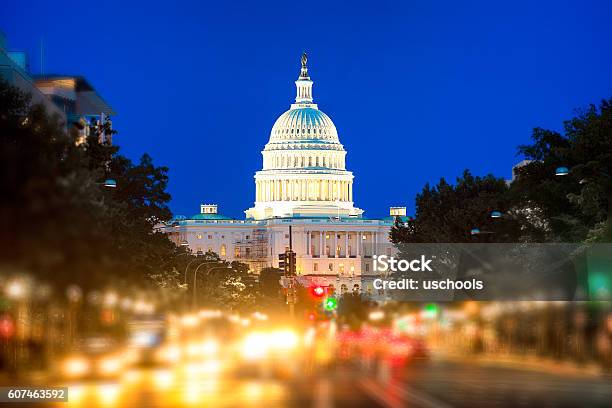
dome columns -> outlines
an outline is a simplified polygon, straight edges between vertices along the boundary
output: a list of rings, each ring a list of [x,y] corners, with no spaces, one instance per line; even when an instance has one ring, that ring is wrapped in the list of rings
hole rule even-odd
[[[332,202],[352,202],[352,179],[332,179],[320,177],[321,178],[287,178],[260,180],[256,180],[256,198],[257,202],[265,202],[269,203],[276,202],[303,201]]]

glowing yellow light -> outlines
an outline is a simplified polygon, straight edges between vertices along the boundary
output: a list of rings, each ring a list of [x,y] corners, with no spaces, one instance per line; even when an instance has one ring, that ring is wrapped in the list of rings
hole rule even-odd
[[[174,377],[172,372],[168,370],[159,370],[154,373],[154,382],[157,387],[163,389],[168,389],[173,385],[174,381]]]
[[[169,345],[159,350],[158,355],[159,359],[164,362],[175,363],[179,361],[181,356],[181,351],[179,347],[175,345]]]
[[[258,400],[261,399],[264,394],[263,386],[260,384],[252,382],[254,383],[248,383],[244,385],[242,389],[242,393],[244,396],[246,401]]]
[[[122,363],[120,359],[116,357],[111,357],[105,359],[101,361],[100,366],[100,370],[103,375],[110,375],[118,373],[122,367]]]
[[[382,320],[385,316],[385,315],[384,311],[379,310],[377,311],[373,311],[369,313],[369,319],[373,321],[377,321]]]
[[[103,405],[114,405],[118,399],[120,388],[118,384],[103,384],[98,386],[96,390],[98,398]]]
[[[72,385],[68,387],[69,403],[77,405],[81,403],[84,397],[85,393],[85,387],[82,385]]]
[[[193,327],[197,325],[199,321],[198,316],[196,315],[186,315],[182,317],[181,322],[183,326],[189,327]]]
[[[217,341],[211,339],[206,341],[202,344],[202,352],[206,355],[213,355],[217,353],[219,349],[219,345]]]
[[[131,370],[127,372],[124,377],[126,381],[131,383],[139,381],[141,377],[141,372],[136,370]]]
[[[242,344],[242,354],[245,359],[252,360],[258,360],[264,358],[267,354],[268,343],[268,339],[266,335],[258,332],[254,332],[246,336]]]
[[[272,332],[269,336],[269,344],[274,348],[283,349],[288,350],[293,349],[298,346],[299,340],[298,335],[294,331],[287,329]]]
[[[89,364],[87,360],[83,358],[78,357],[74,357],[69,359],[65,362],[64,369],[65,374],[71,377],[76,377],[86,375],[89,371]]]

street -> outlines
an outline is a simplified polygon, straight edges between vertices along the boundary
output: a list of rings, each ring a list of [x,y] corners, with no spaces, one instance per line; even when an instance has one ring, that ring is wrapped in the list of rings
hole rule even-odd
[[[260,406],[273,407],[399,407],[445,408],[452,407],[608,407],[612,398],[612,389],[609,378],[603,377],[561,375],[539,371],[452,362],[433,359],[429,361],[415,362],[391,374],[380,368],[367,372],[357,368],[355,364],[348,364],[315,376],[304,375],[291,381],[244,377],[224,372],[221,365],[208,363],[190,364],[172,368],[135,369],[127,372],[118,380],[69,383],[69,402],[35,406],[76,407],[191,407],[195,406],[222,407]]]
[[[456,407],[587,407],[609,407],[612,400],[612,387],[609,377],[583,377],[560,375],[538,371],[442,361],[429,361],[407,367],[397,379],[391,379],[384,385],[368,379],[361,383],[371,397],[379,396],[378,403],[390,407],[426,407],[433,408]]]

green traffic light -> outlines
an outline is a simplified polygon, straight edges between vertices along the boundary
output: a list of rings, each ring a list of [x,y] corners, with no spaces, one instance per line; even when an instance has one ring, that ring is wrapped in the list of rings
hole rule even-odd
[[[331,297],[325,300],[323,305],[324,305],[325,310],[330,311],[332,311],[336,309],[337,307],[337,301],[335,298]]]

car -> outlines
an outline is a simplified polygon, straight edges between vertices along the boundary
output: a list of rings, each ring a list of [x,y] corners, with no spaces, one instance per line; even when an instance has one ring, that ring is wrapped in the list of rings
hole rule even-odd
[[[55,369],[57,374],[64,379],[96,379],[100,378],[109,379],[116,378],[121,375],[128,360],[127,350],[115,341],[108,337],[102,336],[92,336],[77,340],[69,353],[68,353],[61,358],[58,365]]]

